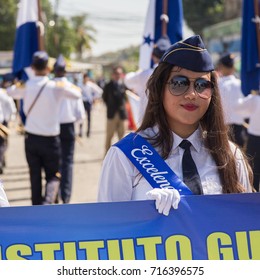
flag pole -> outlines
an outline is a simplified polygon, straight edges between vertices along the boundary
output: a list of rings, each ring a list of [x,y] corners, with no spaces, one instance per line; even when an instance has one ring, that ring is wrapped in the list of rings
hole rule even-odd
[[[255,20],[254,19],[256,26],[256,35],[257,41],[258,57],[258,62],[256,66],[259,70],[259,73],[260,71],[260,15],[259,6],[259,2],[258,0],[254,0],[254,4]],[[259,76],[259,80],[258,95],[260,92],[260,78]],[[259,74],[260,77],[260,73]]]
[[[40,0],[37,0],[38,4],[38,20],[37,24],[38,34],[38,40],[39,50],[43,50],[45,49],[44,46],[44,25],[42,19],[42,15],[41,4]]]
[[[168,0],[163,0],[163,5],[162,10],[163,12],[160,18],[162,22],[162,36],[168,35],[167,34],[167,25],[169,21],[168,12]]]
[[[254,4],[255,18],[256,30],[257,41],[258,51],[258,59],[259,65],[260,63],[260,15],[259,6],[259,2],[258,0],[254,0]],[[260,67],[260,65],[259,66],[257,67]]]

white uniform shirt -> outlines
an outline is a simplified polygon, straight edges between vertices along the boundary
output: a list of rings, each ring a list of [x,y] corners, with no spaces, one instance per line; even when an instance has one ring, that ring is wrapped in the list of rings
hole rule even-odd
[[[0,123],[3,123],[3,121],[9,122],[10,120],[16,113],[17,112],[15,104],[12,98],[13,97],[8,96],[5,89],[0,88]]]
[[[81,86],[82,92],[82,98],[84,102],[88,102],[91,104],[92,104],[94,100],[101,98],[103,91],[103,89],[96,84],[91,81],[87,81],[86,83]]]
[[[108,202],[117,201],[144,200],[146,199],[146,193],[152,189],[151,185],[147,181],[139,172],[135,166],[131,162],[119,148],[112,146],[109,150],[104,160],[99,181],[98,201]],[[222,186],[216,164],[203,143],[200,129],[197,129],[188,139],[192,144],[191,149],[191,153],[197,167],[201,179],[203,191],[204,194],[222,194]],[[174,141],[173,147],[169,156],[165,161],[181,180],[183,179],[182,170],[182,159],[184,150],[178,146],[183,139],[173,133]],[[230,142],[231,148],[236,157],[237,170],[240,182],[245,188],[247,192],[252,192],[248,178],[248,173],[241,152],[235,145]],[[157,129],[148,128],[145,132],[145,134],[151,136],[155,135]]]
[[[2,182],[0,182],[0,207],[5,207],[10,206],[6,195],[4,190]]]
[[[219,78],[219,84],[218,82],[220,92],[223,109],[224,113],[225,123],[228,124],[233,124],[242,125],[244,121],[244,117],[235,110],[235,107],[238,102],[239,98],[243,98],[244,96],[241,90],[241,81],[238,79],[233,75],[228,75],[230,76],[224,76]]]
[[[60,107],[59,117],[60,121],[61,124],[79,122],[83,121],[85,119],[86,115],[82,99],[80,98],[75,100],[75,99],[64,98],[61,102]],[[65,77],[61,77],[63,78],[56,78],[53,80],[63,82],[65,86],[70,86],[72,83],[68,81],[69,80]]]
[[[64,98],[68,98],[77,99],[81,97],[81,93],[79,89],[72,84],[68,85],[61,82],[57,82],[49,80],[48,76],[36,76],[31,79],[27,81],[25,87],[17,87],[14,85],[7,89],[8,94],[17,99],[24,98],[24,106],[23,108],[26,116],[31,105],[34,101],[41,87],[47,82],[40,96],[36,102],[30,113],[26,119],[25,130],[30,133],[37,135],[46,136],[55,136],[59,135],[60,131],[60,120],[59,115],[61,102]]]
[[[134,72],[130,72],[125,75],[124,82],[127,88],[131,90],[135,93],[140,97],[139,103],[138,118],[137,123],[139,124],[141,123],[147,106],[148,100],[148,98],[145,91],[146,91],[146,85],[148,80],[152,73],[153,73],[154,69],[157,65],[155,65],[154,68],[150,68],[142,71]]]
[[[238,113],[249,118],[249,122],[247,130],[249,134],[256,136],[260,136],[260,96],[256,95],[252,95],[250,93],[247,97],[241,98],[239,99],[238,103],[235,108],[237,112]]]

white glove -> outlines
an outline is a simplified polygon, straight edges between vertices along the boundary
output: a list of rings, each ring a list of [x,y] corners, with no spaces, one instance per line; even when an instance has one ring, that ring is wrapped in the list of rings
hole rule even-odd
[[[171,208],[172,207],[177,210],[180,199],[180,195],[178,191],[176,189],[172,188],[155,188],[152,190],[147,192],[146,195],[147,199],[151,200],[155,200],[156,209],[157,209],[159,213],[168,216]]]

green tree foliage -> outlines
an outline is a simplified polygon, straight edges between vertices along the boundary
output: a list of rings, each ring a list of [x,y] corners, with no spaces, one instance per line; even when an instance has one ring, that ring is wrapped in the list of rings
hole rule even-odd
[[[58,57],[59,54],[63,54],[65,57],[69,58],[71,53],[74,52],[75,48],[75,35],[74,31],[71,26],[69,21],[65,18],[63,17],[59,17],[54,26],[50,26],[46,29],[45,40],[45,46],[46,50],[51,57]]]
[[[202,36],[202,30],[206,27],[211,25],[222,21],[224,17],[224,4],[225,0],[189,0],[183,0],[183,7],[184,17],[186,21],[188,26],[193,30],[195,34],[198,34]]]
[[[65,57],[69,58],[72,52],[76,52],[81,59],[84,50],[91,50],[91,42],[95,42],[94,36],[96,31],[92,26],[87,24],[87,14],[84,14],[67,19],[67,18],[55,15],[49,0],[41,0],[42,20],[45,28],[44,43],[44,47],[51,57],[57,57],[61,52]],[[15,37],[17,13],[19,0],[0,0],[0,50],[12,50],[14,45]]]
[[[88,24],[86,24],[88,16],[87,14],[83,14],[78,16],[74,16],[71,18],[72,26],[72,27],[75,33],[75,45],[76,51],[80,59],[84,58],[83,57],[83,54],[85,50],[91,50],[91,42],[95,42],[96,41],[94,37],[96,31],[94,27]]]
[[[16,28],[16,24],[19,0],[0,0],[0,39],[1,37],[0,44],[0,49],[1,51],[12,50],[14,45]],[[43,19],[44,23],[46,23],[48,19],[52,17],[52,9],[50,4],[48,0],[43,0],[41,1],[41,5],[43,12]]]
[[[13,48],[15,36],[16,24],[17,5],[17,1],[11,0],[0,0],[0,49],[1,51],[6,50],[10,50]]]

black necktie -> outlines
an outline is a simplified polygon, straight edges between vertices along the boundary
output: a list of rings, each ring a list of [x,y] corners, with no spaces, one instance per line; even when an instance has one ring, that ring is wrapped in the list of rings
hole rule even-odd
[[[194,194],[202,194],[202,187],[199,175],[194,161],[191,155],[190,150],[191,143],[187,140],[183,140],[179,145],[183,150],[184,148],[184,152],[182,160],[183,180],[185,184],[189,187]]]

